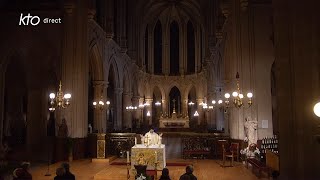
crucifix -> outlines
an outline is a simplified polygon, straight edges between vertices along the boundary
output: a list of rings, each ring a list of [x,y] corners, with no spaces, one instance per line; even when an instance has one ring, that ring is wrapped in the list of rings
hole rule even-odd
[[[173,99],[172,102],[173,100],[173,112],[175,112],[175,101],[177,100]]]

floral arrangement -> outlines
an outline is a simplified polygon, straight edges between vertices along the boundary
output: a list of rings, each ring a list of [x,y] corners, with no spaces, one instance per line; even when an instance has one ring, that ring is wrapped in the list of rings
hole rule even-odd
[[[147,175],[142,173],[142,174],[139,175],[141,176],[136,176],[136,179],[134,180],[151,180],[151,177]]]
[[[135,179],[138,180],[146,180],[146,179],[145,175],[144,177],[142,173],[140,176]]]
[[[257,145],[253,143],[254,144],[250,144],[247,148],[240,150],[240,154],[242,155],[244,159],[249,158],[255,158],[259,159],[260,151],[257,147]]]

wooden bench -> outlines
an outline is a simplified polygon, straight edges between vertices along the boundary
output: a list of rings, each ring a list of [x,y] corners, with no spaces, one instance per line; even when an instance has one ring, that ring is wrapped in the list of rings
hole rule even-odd
[[[258,168],[259,172],[258,176],[259,176],[260,179],[261,175],[262,170],[263,171],[267,172],[269,178],[270,176],[270,169],[262,162],[254,158],[248,158],[246,161],[246,165],[248,169],[248,165],[249,163],[253,166],[251,167]]]

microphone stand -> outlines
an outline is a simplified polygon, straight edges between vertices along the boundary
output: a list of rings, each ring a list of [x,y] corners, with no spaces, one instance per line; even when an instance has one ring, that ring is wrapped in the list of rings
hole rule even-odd
[[[47,153],[48,157],[47,166],[47,171],[45,175],[46,176],[51,176],[49,169],[50,171],[49,167],[50,169],[50,153],[49,148],[50,138],[51,137],[47,136],[48,139],[47,144]]]

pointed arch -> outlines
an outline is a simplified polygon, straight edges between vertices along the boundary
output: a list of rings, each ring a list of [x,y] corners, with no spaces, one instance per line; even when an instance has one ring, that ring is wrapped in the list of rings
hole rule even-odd
[[[174,111],[174,109],[176,113],[179,114],[181,113],[181,103],[182,105],[181,96],[181,92],[177,86],[173,86],[170,90],[169,95],[169,99],[170,113],[171,115]]]
[[[104,78],[103,73],[104,75],[103,68],[103,64],[102,60],[101,55],[98,48],[96,44],[95,45],[94,44],[90,50],[89,55],[89,71],[92,77],[92,80],[104,80]]]

